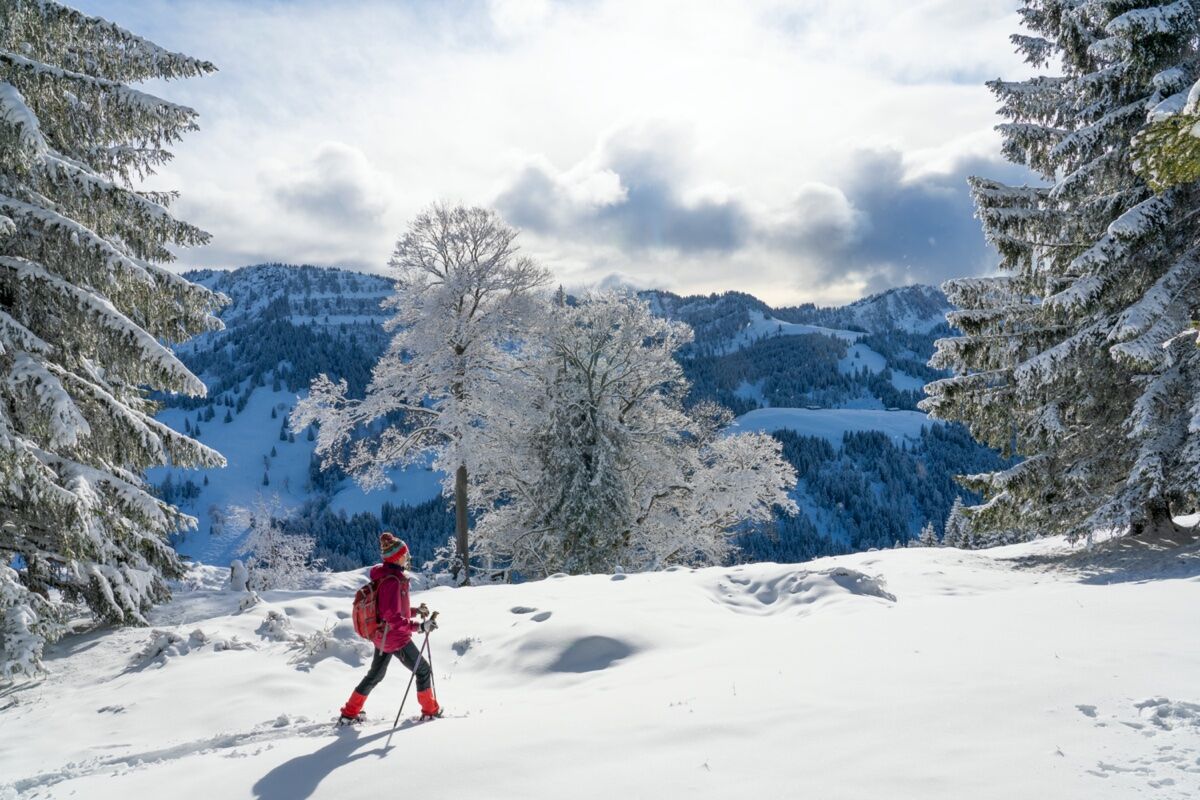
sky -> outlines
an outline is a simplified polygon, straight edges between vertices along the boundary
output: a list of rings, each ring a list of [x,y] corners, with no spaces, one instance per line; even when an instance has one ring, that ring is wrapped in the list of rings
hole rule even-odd
[[[176,213],[212,233],[212,244],[180,253],[179,267],[231,267],[264,262],[312,263],[383,272],[395,241],[416,211],[437,200],[491,206],[522,230],[521,245],[570,289],[621,284],[691,293],[743,290],[774,304],[842,303],[889,287],[991,272],[996,261],[975,220],[965,178],[975,173],[1020,184],[1029,177],[1000,158],[994,101],[984,81],[1029,75],[1007,38],[1018,30],[1017,0],[761,0],[681,2],[670,0],[490,0],[404,3],[367,0],[73,0],[72,4],[173,49],[213,61],[220,70],[211,76],[143,87],[199,111],[200,129],[174,146],[176,157],[149,185],[181,191]]]

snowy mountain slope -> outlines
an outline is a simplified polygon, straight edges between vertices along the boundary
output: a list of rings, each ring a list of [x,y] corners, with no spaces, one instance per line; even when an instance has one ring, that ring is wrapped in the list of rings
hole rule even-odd
[[[147,477],[162,488],[168,480],[177,494],[170,499],[198,520],[198,530],[184,535],[175,542],[179,551],[204,563],[227,564],[241,546],[242,531],[223,530],[220,521],[231,506],[252,506],[258,498],[278,502],[282,513],[291,513],[314,503],[335,513],[380,515],[384,504],[420,505],[440,495],[440,476],[420,467],[393,471],[391,489],[365,493],[351,480],[336,477],[315,482],[311,461],[315,444],[304,435],[290,437],[283,429],[287,415],[320,371],[345,380],[360,393],[388,339],[381,326],[388,316],[380,303],[392,294],[392,282],[384,277],[336,269],[270,264],[224,272],[207,270],[188,273],[188,277],[228,296],[232,302],[220,313],[227,330],[200,336],[176,348],[179,355],[208,384],[209,396],[203,399],[167,397],[159,419],[178,430],[199,429],[198,439],[226,455],[228,466],[212,470],[153,469]],[[433,551],[422,542],[418,558],[430,558]]]
[[[844,324],[876,333],[897,329],[915,333],[928,333],[945,322],[945,314],[953,308],[939,289],[925,285],[913,285],[891,289],[854,302],[836,310],[847,320]]]
[[[884,411],[873,409],[818,409],[770,408],[752,411],[738,417],[730,428],[732,432],[760,431],[769,433],[781,430],[790,430],[800,435],[824,438],[835,447],[840,446],[846,432],[876,431],[885,434],[896,443],[919,438],[924,427],[941,423],[929,420],[924,413],[904,410]]]
[[[886,292],[844,307],[820,308],[810,305],[775,310],[741,293],[684,298],[662,293],[647,293],[660,312],[686,321],[697,330],[696,342],[679,357],[695,401],[714,401],[734,411],[740,428],[801,436],[786,439],[784,451],[801,478],[793,496],[802,511],[798,518],[775,517],[776,536],[754,532],[741,540],[745,558],[789,560],[906,542],[930,522],[939,533],[956,497],[972,504],[980,500],[953,482],[953,476],[987,471],[1005,466],[995,452],[974,442],[962,427],[932,424],[916,407],[926,383],[946,376],[927,365],[936,339],[951,333],[943,318],[948,306],[942,293],[929,287],[913,286]]]
[[[344,620],[359,574],[328,575],[311,591],[268,593],[263,604],[238,613],[238,595],[214,587],[182,592],[155,615],[155,629],[127,629],[74,636],[52,648],[45,681],[7,691],[0,712],[6,747],[0,749],[0,798],[230,797],[296,800],[406,794],[426,798],[798,797],[951,799],[1193,797],[1200,791],[1200,641],[1197,637],[1200,548],[1125,541],[1108,553],[1065,556],[1071,548],[1057,540],[977,552],[918,548],[865,553],[794,565],[772,564],[615,576],[561,577],[524,585],[428,590],[414,595],[442,612],[443,627],[431,637],[436,686],[449,717],[429,724],[404,723],[387,750],[384,744],[408,677],[397,664],[368,702],[369,724],[337,733],[328,721],[364,672],[365,649]],[[333,625],[328,647],[306,657],[295,639]],[[192,579],[218,583],[225,571],[206,567]],[[267,623],[271,611],[289,621]]]
[[[228,466],[220,469],[187,469],[157,468],[149,471],[148,478],[160,486],[169,477],[175,486],[184,486],[189,480],[199,493],[194,497],[178,497],[175,502],[198,521],[197,529],[176,539],[177,551],[207,564],[228,564],[242,544],[242,531],[223,530],[221,520],[230,506],[253,507],[257,500],[278,501],[281,514],[295,512],[320,493],[310,485],[310,464],[316,444],[305,437],[280,437],[280,431],[288,412],[301,394],[260,386],[250,393],[247,405],[226,424],[222,416],[202,425],[201,440],[225,455]],[[343,480],[327,498],[333,511],[378,513],[383,503],[418,505],[440,494],[440,474],[417,467],[391,472],[393,489],[366,493],[353,481]],[[185,413],[182,409],[166,409],[158,418],[170,426],[182,429]]]
[[[359,320],[368,319],[380,322],[387,318],[379,304],[393,293],[393,282],[387,277],[346,270],[282,264],[265,264],[228,271],[199,270],[186,273],[189,279],[227,295],[232,302],[222,316],[228,327],[251,320],[260,315],[274,299],[285,298],[297,303],[297,311],[306,312],[307,321],[315,320],[318,324],[337,325],[350,319]],[[329,323],[324,322],[326,314],[331,316]]]
[[[640,294],[650,302],[654,313],[687,322],[695,331],[698,349],[724,353],[765,337],[817,333],[838,337],[854,343],[864,333],[880,334],[895,331],[927,335],[945,324],[945,315],[952,308],[941,291],[933,286],[913,285],[888,290],[842,306],[820,307],[813,304],[773,308],[750,295],[733,291],[705,296],[681,296],[662,291],[647,291]]]
[[[805,334],[817,334],[841,339],[850,343],[856,342],[863,334],[857,331],[843,330],[801,323],[786,322],[758,311],[752,311],[748,313],[749,318],[745,327],[723,345],[723,351],[737,350],[755,341],[774,336],[793,336]]]

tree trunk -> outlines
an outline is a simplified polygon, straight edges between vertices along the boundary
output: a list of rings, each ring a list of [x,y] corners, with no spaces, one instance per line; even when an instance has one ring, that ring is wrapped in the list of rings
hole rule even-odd
[[[456,470],[455,483],[456,548],[457,554],[457,561],[454,572],[456,580],[461,575],[461,585],[470,585],[469,572],[467,493],[467,467],[460,464]]]

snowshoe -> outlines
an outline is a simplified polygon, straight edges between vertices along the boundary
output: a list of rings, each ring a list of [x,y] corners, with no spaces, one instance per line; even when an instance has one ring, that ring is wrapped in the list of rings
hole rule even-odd
[[[338,719],[337,724],[338,728],[362,724],[367,718],[366,712],[364,711],[352,717],[341,715]]]
[[[419,721],[423,722],[442,718],[444,715],[444,708],[439,708],[434,714],[423,713],[420,716]]]

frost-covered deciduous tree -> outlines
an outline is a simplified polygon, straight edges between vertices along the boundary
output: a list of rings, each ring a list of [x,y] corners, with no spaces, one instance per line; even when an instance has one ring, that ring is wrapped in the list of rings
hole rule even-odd
[[[222,298],[160,266],[173,258],[167,247],[203,244],[208,235],[168,213],[173,194],[134,190],[131,183],[171,157],[165,148],[195,127],[195,112],[131,88],[129,82],[197,76],[214,70],[211,64],[165,50],[110,23],[47,0],[0,0],[0,566],[0,660],[4,675],[37,670],[42,644],[58,634],[64,604],[81,600],[102,621],[140,625],[150,604],[168,597],[164,578],[180,574],[181,566],[165,535],[193,521],[149,493],[142,471],[152,465],[220,466],[219,454],[156,421],[144,388],[199,395],[206,389],[165,346],[221,326],[212,313]]]
[[[782,457],[780,443],[765,433],[726,434],[730,413],[711,405],[685,412],[682,403],[688,385],[673,354],[692,337],[688,326],[652,315],[645,301],[608,292],[589,296],[573,306],[560,301],[546,310],[543,323],[523,354],[525,384],[510,384],[514,395],[497,407],[483,433],[496,439],[478,476],[481,519],[475,532],[480,549],[527,576],[659,568],[674,564],[718,563],[730,553],[730,534],[746,523],[769,521],[774,505],[796,510],[787,493],[796,483],[796,472]]]
[[[971,510],[972,528],[990,542],[990,531],[1026,530],[1086,535],[1100,528],[1134,533],[1171,524],[1171,513],[1195,509],[1200,491],[1200,352],[1181,332],[1197,314],[1200,292],[1198,186],[1186,182],[1157,195],[1135,172],[1131,143],[1161,105],[1181,104],[1197,78],[1197,7],[1189,0],[1162,2],[1099,0],[1025,0],[1020,11],[1031,34],[1013,37],[1032,65],[1062,64],[1062,74],[989,84],[1000,100],[1005,155],[1041,175],[1051,185],[1014,187],[977,177],[971,186],[987,237],[1001,251],[1003,276],[952,280],[943,288],[959,310],[948,317],[964,335],[941,341],[932,365],[952,369],[957,376],[931,384],[922,407],[938,418],[961,420],[986,444],[1026,458],[1010,470],[967,477],[966,484],[986,494],[986,503]]]
[[[226,514],[227,525],[248,532],[238,554],[250,556],[243,564],[247,573],[246,586],[251,592],[273,589],[299,589],[320,564],[313,561],[312,556],[315,546],[315,538],[306,535],[285,533],[279,522],[281,510],[278,500],[268,501],[260,496],[252,507],[231,507]]]
[[[340,464],[369,488],[385,485],[387,468],[418,461],[432,452],[455,497],[457,563],[455,574],[468,581],[468,476],[482,442],[479,434],[499,389],[513,371],[513,349],[531,323],[532,292],[549,281],[549,273],[518,251],[517,232],[489,209],[436,204],[417,215],[397,244],[389,265],[396,274],[397,292],[387,303],[397,312],[387,325],[397,334],[375,369],[364,400],[349,399],[345,381],[336,384],[323,375],[313,382],[308,398],[299,403],[291,418],[294,432],[318,422],[317,450],[325,465]]]

